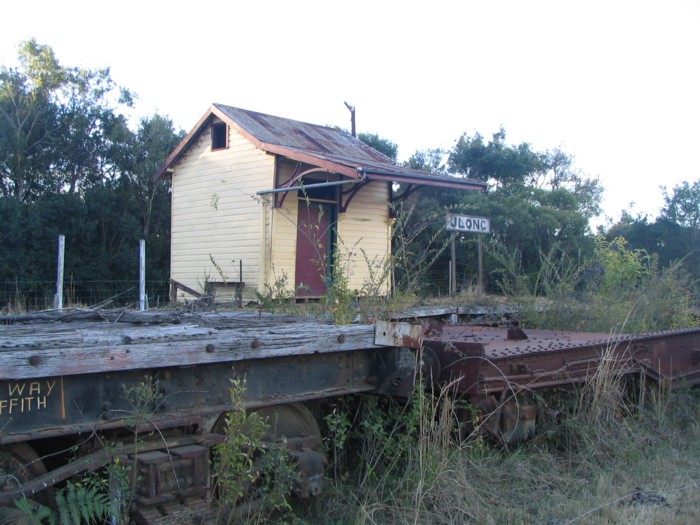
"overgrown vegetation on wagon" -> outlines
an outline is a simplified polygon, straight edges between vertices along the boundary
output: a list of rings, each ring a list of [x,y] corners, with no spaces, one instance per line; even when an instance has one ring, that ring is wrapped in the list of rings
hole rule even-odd
[[[440,392],[417,391],[407,405],[365,396],[316,406],[326,428],[324,445],[330,461],[326,494],[309,502],[293,500],[294,474],[284,459],[264,450],[259,437],[263,423],[241,408],[228,419],[229,445],[218,450],[218,495],[211,507],[222,521],[314,523],[685,523],[698,521],[697,479],[699,471],[697,393],[660,384],[629,384],[611,359],[582,391],[538,399],[546,425],[534,440],[516,447],[503,447],[485,439],[477,429],[464,440],[457,440],[454,400]],[[663,217],[653,223],[626,215],[604,235],[593,238],[584,234],[600,188],[569,170],[563,157],[563,171],[535,169],[517,180],[514,173],[494,173],[473,162],[476,152],[486,152],[493,158],[519,149],[506,146],[503,130],[487,145],[480,136],[462,138],[459,148],[450,153],[452,167],[484,171],[484,178],[497,181],[487,200],[479,195],[458,203],[453,196],[433,195],[429,205],[404,209],[397,219],[393,271],[376,267],[377,280],[395,276],[397,293],[389,298],[376,298],[377,282],[368,282],[364,290],[347,289],[341,249],[334,263],[334,281],[316,311],[340,323],[377,318],[424,300],[427,295],[419,286],[431,266],[444,264],[445,246],[433,227],[445,209],[475,208],[502,219],[504,230],[487,243],[491,290],[500,292],[499,299],[481,295],[465,278],[460,297],[448,299],[464,305],[503,302],[519,306],[521,325],[607,332],[615,333],[660,330],[693,324],[693,277],[697,224],[686,212],[700,193],[688,183],[669,195]],[[75,268],[110,276],[124,267],[125,246],[143,232],[167,259],[167,193],[150,186],[149,170],[178,139],[168,118],[144,119],[137,134],[129,134],[126,124],[102,98],[92,98],[73,115],[61,115],[70,124],[83,109],[97,110],[111,123],[114,142],[97,143],[103,173],[81,157],[58,160],[81,167],[68,182],[46,166],[22,166],[16,177],[4,177],[0,209],[5,225],[3,266],[13,280],[29,273],[28,261],[41,261],[37,239],[54,239],[55,215],[71,216],[76,239],[105,248],[98,259],[76,255]],[[112,468],[58,489],[56,510],[19,500],[18,509],[39,522],[124,522],[130,477],[116,461]],[[259,299],[269,310],[293,309],[283,275]],[[35,64],[60,71],[49,50],[33,43],[24,52],[42,60]],[[134,394],[134,417],[148,417],[150,387]],[[3,88],[24,87],[20,71],[2,69]],[[121,135],[138,154],[120,157],[112,146]],[[548,192],[537,186],[537,174],[566,175],[548,182]],[[104,76],[73,77],[82,87],[110,79]],[[42,163],[61,150],[53,142],[42,149]],[[576,184],[587,199],[571,200]],[[564,243],[557,224],[570,224]],[[535,152],[520,148],[536,166]],[[246,505],[250,499],[271,503],[267,505]],[[274,466],[262,473],[264,457]],[[516,209],[521,220],[506,219]],[[234,386],[232,397],[240,395],[240,385]],[[461,239],[461,247],[470,247],[471,240]],[[427,162],[419,154],[412,162]]]

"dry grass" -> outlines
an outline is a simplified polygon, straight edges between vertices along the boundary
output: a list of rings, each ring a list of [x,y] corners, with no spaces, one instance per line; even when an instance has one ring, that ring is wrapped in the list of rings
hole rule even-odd
[[[642,385],[646,389],[643,409],[633,410],[625,401],[626,397],[601,377],[616,377],[611,368],[600,371],[601,393],[595,394],[584,388],[576,401],[576,409],[570,418],[525,444],[505,450],[478,438],[461,445],[455,442],[449,428],[451,407],[445,402],[422,409],[417,439],[412,449],[393,454],[400,466],[392,465],[392,475],[365,478],[363,483],[355,483],[351,469],[347,471],[329,491],[318,499],[296,507],[292,522],[336,525],[431,524],[535,524],[539,525],[588,524],[677,524],[700,523],[700,397],[696,391],[669,391],[666,387]],[[611,400],[622,403],[615,409],[602,407]],[[355,466],[365,459],[354,457],[350,460]]]

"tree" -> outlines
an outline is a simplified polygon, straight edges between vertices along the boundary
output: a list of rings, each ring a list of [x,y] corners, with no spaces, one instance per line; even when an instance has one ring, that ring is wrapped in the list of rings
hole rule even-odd
[[[0,281],[15,281],[21,283],[45,281],[54,275],[56,236],[66,235],[66,271],[76,288],[86,281],[116,282],[133,281],[138,274],[138,240],[145,239],[148,245],[147,274],[150,280],[166,280],[169,273],[170,194],[168,185],[154,182],[152,176],[185,133],[174,130],[171,119],[157,114],[141,120],[135,132],[130,129],[128,119],[120,110],[130,104],[131,94],[113,84],[108,69],[91,71],[61,66],[50,48],[31,41],[22,43],[18,68],[0,67],[0,219],[4,226],[0,231],[0,239],[5,249],[0,252]],[[37,289],[37,298],[44,294]]]
[[[589,234],[589,220],[599,213],[602,189],[597,179],[585,176],[575,169],[573,157],[558,149],[541,152],[533,150],[529,144],[507,145],[505,129],[501,128],[488,144],[478,132],[472,136],[464,133],[447,156],[449,173],[489,182],[488,192],[458,192],[428,187],[415,194],[402,205],[412,212],[408,221],[396,223],[409,232],[420,231],[414,238],[415,249],[402,249],[406,253],[427,253],[432,249],[435,269],[447,269],[449,256],[438,239],[446,239],[443,218],[447,212],[490,218],[491,225],[484,266],[493,269],[503,264],[505,255],[526,276],[537,275],[544,255],[554,253],[573,262],[593,254],[594,243]],[[457,237],[457,268],[460,276],[477,275],[477,235],[460,233]],[[418,169],[441,170],[445,153],[437,150],[415,153],[405,165]]]
[[[665,204],[659,217],[652,221],[646,216],[632,217],[628,212],[623,212],[622,218],[605,233],[608,240],[621,235],[628,241],[631,248],[644,250],[657,256],[661,268],[668,267],[677,262],[681,262],[684,269],[696,279],[700,278],[700,252],[699,248],[700,234],[700,180],[692,183],[685,181],[675,186],[670,192],[662,186]]]
[[[19,66],[15,68],[0,66],[0,182],[0,189],[5,197],[11,196],[20,202],[27,202],[47,193],[67,192],[74,193],[88,185],[101,181],[116,166],[111,156],[128,129],[124,117],[115,113],[114,107],[121,104],[131,105],[131,93],[114,85],[108,69],[88,70],[61,66],[49,46],[38,44],[34,39],[21,43],[19,50]]]
[[[390,140],[382,138],[377,133],[359,133],[357,138],[361,141],[388,157],[395,162],[397,161],[398,151],[398,145]]]
[[[660,216],[677,224],[682,227],[696,230],[700,229],[700,179],[691,185],[687,180],[674,187],[670,195],[664,186],[662,189],[664,196],[665,205]]]
[[[450,153],[448,164],[450,172],[462,174],[468,178],[493,183],[497,186],[506,186],[513,183],[524,184],[528,176],[543,169],[543,160],[541,155],[532,151],[529,143],[523,143],[517,146],[509,146],[505,144],[506,134],[505,130],[502,126],[499,131],[492,135],[492,140],[486,145],[482,136],[477,132],[472,138],[465,133],[458,140]]]
[[[403,163],[403,166],[408,168],[426,171],[438,174],[447,174],[447,171],[445,163],[447,152],[439,147],[434,149],[420,150],[415,152],[408,160]]]
[[[3,196],[8,197],[12,196],[18,201],[23,202],[30,195],[41,191],[47,185],[56,186],[40,176],[50,170],[52,159],[51,149],[58,138],[59,117],[50,96],[52,91],[64,84],[63,72],[49,48],[38,46],[33,40],[24,44],[20,50],[20,69],[9,69],[4,66],[0,67],[0,186]]]

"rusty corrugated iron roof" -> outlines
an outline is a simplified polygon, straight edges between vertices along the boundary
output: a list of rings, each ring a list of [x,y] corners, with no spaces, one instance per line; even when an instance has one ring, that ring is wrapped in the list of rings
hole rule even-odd
[[[339,161],[344,160],[344,164],[351,165],[367,163],[388,167],[394,166],[393,161],[388,157],[367,145],[343,129],[318,125],[270,115],[219,104],[213,104],[220,110],[261,142],[312,154],[318,155],[329,160]]]
[[[305,162],[351,178],[364,178],[408,183],[419,185],[431,185],[480,190],[485,189],[486,183],[451,176],[437,175],[396,165],[390,158],[364,143],[343,129],[313,124],[215,103],[211,107],[171,154],[155,176],[156,180],[164,177],[202,127],[215,115],[236,129],[262,150],[295,160]]]

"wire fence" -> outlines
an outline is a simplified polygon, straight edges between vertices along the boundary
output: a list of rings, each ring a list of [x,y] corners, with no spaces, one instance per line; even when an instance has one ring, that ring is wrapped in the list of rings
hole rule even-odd
[[[450,296],[450,278],[448,269],[435,269],[428,272],[420,278],[420,280],[411,291],[422,298],[429,299],[436,299]],[[456,284],[455,288],[458,295],[464,293],[477,290],[478,286],[478,275],[465,267],[458,266]],[[499,293],[499,290],[494,282],[489,280],[487,275],[483,282],[484,291],[488,293]]]
[[[64,284],[63,307],[89,307],[106,303],[111,307],[128,307],[137,308],[139,304],[139,282],[135,280],[128,281],[120,280],[111,281],[107,280],[83,281],[66,280]],[[0,281],[0,313],[12,313],[44,310],[53,308],[56,285],[56,281]],[[443,298],[450,296],[450,281],[449,272],[445,270],[434,270],[425,274],[411,291],[421,297],[427,299]],[[169,280],[148,280],[145,285],[149,308],[169,305]],[[477,289],[477,276],[470,273],[465,269],[458,268],[456,288],[458,294]],[[489,290],[489,283],[485,282],[485,288]]]
[[[88,307],[106,303],[111,307],[138,307],[139,301],[139,281],[103,281],[68,281],[64,282],[63,307]],[[0,281],[0,312],[21,312],[43,310],[53,308],[56,291],[56,281]],[[169,284],[167,280],[159,281],[146,281],[146,292],[149,308],[167,305],[169,296]]]

